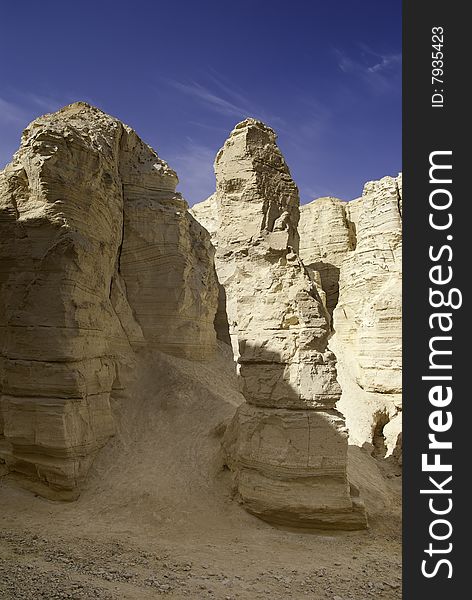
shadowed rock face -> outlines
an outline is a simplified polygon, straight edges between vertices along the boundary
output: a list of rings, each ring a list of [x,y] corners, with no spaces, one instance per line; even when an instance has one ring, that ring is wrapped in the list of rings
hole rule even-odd
[[[329,344],[338,358],[339,379],[344,391],[339,406],[346,418],[350,433],[350,440],[357,445],[376,443],[376,437],[383,436],[386,454],[398,453],[401,442],[401,351],[402,203],[402,175],[396,178],[387,177],[366,184],[361,198],[350,202],[329,198],[320,198],[302,207],[300,226],[301,235],[300,254],[308,269],[313,272],[319,271],[322,285],[326,294],[328,308],[333,315],[332,327],[335,332]]]
[[[276,144],[275,132],[257,120],[249,119],[237,125],[215,159],[216,194],[201,206],[194,206],[191,212],[214,230],[218,278],[226,293],[226,309],[231,340],[242,380],[242,390],[247,402],[240,407],[227,431],[224,443],[228,464],[233,471],[238,492],[245,507],[254,514],[271,522],[293,526],[355,529],[367,526],[362,504],[351,496],[346,474],[347,434],[343,418],[335,409],[341,390],[336,378],[335,356],[328,348],[330,332],[329,317],[320,295],[321,290],[309,275],[298,256],[299,196],[288,168]]]
[[[325,294],[326,307],[331,316],[339,298],[339,279],[340,267],[347,252],[355,248],[355,229],[347,217],[346,210],[347,202],[331,197],[324,197],[300,207],[301,216],[299,225],[300,241],[300,256],[309,272],[315,276],[319,274],[321,286]]]
[[[132,362],[133,348],[147,344],[180,357],[203,358],[213,351],[215,343],[213,324],[218,292],[213,263],[213,252],[207,232],[189,215],[185,201],[175,191],[177,176],[128,126],[84,103],[77,103],[32,122],[23,134],[20,149],[0,176],[0,464],[45,496],[74,499],[97,451],[115,431],[109,403],[112,390],[120,386],[120,365]]]

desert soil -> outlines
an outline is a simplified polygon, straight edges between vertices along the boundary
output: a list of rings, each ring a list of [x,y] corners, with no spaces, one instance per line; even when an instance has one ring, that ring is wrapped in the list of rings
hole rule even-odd
[[[397,600],[401,599],[400,472],[358,448],[352,449],[351,478],[360,489],[370,514],[370,529],[360,532],[312,532],[281,530],[250,516],[231,495],[231,475],[223,466],[219,448],[222,433],[241,398],[228,360],[218,356],[212,364],[199,364],[155,354],[144,356],[133,374],[135,384],[127,384],[127,394],[116,395],[115,406],[118,429],[116,437],[98,454],[79,500],[71,503],[55,502],[36,495],[18,486],[9,476],[0,479],[0,599],[5,600],[73,599],[80,600],[216,599],[221,600],[293,599],[334,600]]]

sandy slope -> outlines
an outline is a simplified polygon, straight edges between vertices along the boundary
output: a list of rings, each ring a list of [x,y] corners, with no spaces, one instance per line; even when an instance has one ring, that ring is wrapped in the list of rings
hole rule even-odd
[[[401,561],[399,479],[388,463],[380,464],[357,447],[350,450],[350,478],[361,490],[370,514],[371,529],[366,532],[321,534],[279,530],[249,515],[232,499],[230,473],[221,466],[220,441],[225,426],[241,400],[228,349],[223,346],[213,362],[198,363],[172,358],[157,352],[142,354],[126,386],[127,392],[115,395],[114,406],[119,433],[98,456],[79,501],[69,504],[50,502],[17,488],[7,477],[0,481],[0,599],[71,598],[84,599],[211,598],[226,599],[295,598],[362,600],[369,598],[394,599],[401,598]]]

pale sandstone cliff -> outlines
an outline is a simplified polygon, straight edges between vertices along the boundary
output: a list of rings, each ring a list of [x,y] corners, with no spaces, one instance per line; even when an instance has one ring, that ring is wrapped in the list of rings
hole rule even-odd
[[[331,316],[338,301],[339,295],[339,274],[342,263],[347,252],[355,248],[355,225],[348,219],[347,210],[347,203],[339,199],[331,197],[323,197],[300,207],[300,221],[299,225],[300,241],[300,256],[308,270],[313,274],[319,274],[321,286],[325,293],[327,308]]]
[[[271,522],[299,526],[357,528],[366,527],[364,507],[346,477],[347,432],[340,405],[347,418],[355,444],[384,435],[390,453],[396,445],[399,421],[398,357],[399,345],[388,360],[388,343],[398,332],[398,293],[393,276],[392,255],[399,257],[398,227],[394,218],[401,205],[401,180],[386,181],[367,185],[363,198],[349,204],[326,198],[315,228],[302,218],[300,255],[309,250],[308,270],[299,258],[299,194],[270,128],[251,119],[237,125],[216,159],[217,192],[192,211],[213,236],[219,279],[217,283],[210,234],[189,214],[186,203],[175,190],[177,175],[130,128],[86,103],[77,103],[34,121],[24,132],[20,149],[0,176],[0,476],[7,472],[35,491],[50,498],[76,499],[95,455],[115,431],[117,399],[134,395],[131,372],[138,373],[146,348],[184,358],[207,360],[215,349],[216,336],[232,345],[246,402],[239,407],[224,437],[225,460],[234,473],[238,496],[249,511]],[[343,388],[342,402],[335,406],[341,394],[333,349],[340,355],[339,378]],[[155,381],[161,377],[156,363]]]
[[[362,197],[351,202],[330,198],[321,198],[302,207],[300,229],[301,235],[300,254],[308,270],[320,272],[329,310],[333,313],[332,327],[334,332],[330,345],[338,359],[338,372],[343,394],[338,406],[346,417],[351,442],[358,445],[374,443],[376,454],[398,454],[401,443],[401,334],[402,218],[402,175],[396,178],[387,177],[366,184]]]
[[[186,203],[175,191],[177,176],[130,128],[86,103],[77,103],[32,122],[23,134],[20,149],[0,176],[0,461],[3,472],[9,471],[44,496],[74,499],[97,451],[115,431],[109,402],[112,390],[121,387],[121,367],[132,364],[134,348],[147,345],[175,355],[202,358],[209,356],[215,348],[214,318],[217,296],[212,247],[207,233],[188,212]]]
[[[228,464],[234,473],[239,498],[249,511],[271,522],[299,526],[361,528],[366,526],[364,509],[359,499],[352,497],[346,473],[347,451],[347,432],[342,415],[334,408],[341,392],[336,376],[335,357],[328,347],[330,331],[329,317],[316,286],[298,257],[299,196],[286,163],[275,142],[275,133],[261,122],[249,118],[235,127],[215,161],[216,194],[202,205],[193,208],[193,213],[214,232],[218,278],[225,290],[229,332],[242,379],[242,391],[246,401],[238,410],[225,436],[225,447]]]

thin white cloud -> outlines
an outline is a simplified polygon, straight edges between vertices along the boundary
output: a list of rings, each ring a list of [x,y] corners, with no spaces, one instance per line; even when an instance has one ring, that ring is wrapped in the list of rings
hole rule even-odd
[[[206,83],[194,81],[186,82],[170,79],[164,80],[168,85],[188,96],[194,98],[203,106],[207,109],[222,115],[235,118],[240,120],[250,117],[256,118],[268,124],[282,123],[282,119],[274,115],[271,115],[261,109],[247,96],[230,84],[222,77],[213,70],[205,75]]]
[[[234,116],[238,117],[245,116],[249,116],[245,107],[239,106],[219,96],[200,84],[195,82],[187,83],[183,83],[170,79],[169,84],[178,90],[198,100],[203,104],[215,111],[228,116]]]
[[[371,73],[381,73],[387,71],[392,68],[396,68],[396,67],[401,65],[401,54],[394,54],[390,55],[379,55],[380,61],[372,66],[368,67],[368,71]]]
[[[402,56],[401,54],[384,54],[376,52],[365,46],[361,46],[362,50],[362,60],[355,60],[339,49],[335,48],[334,51],[337,57],[338,65],[339,68],[344,74],[356,76],[365,82],[374,90],[378,92],[386,91],[397,85],[400,77]]]
[[[371,66],[367,68],[371,72],[378,72],[385,71],[391,68],[396,68],[401,66],[402,57],[401,53],[393,54],[384,54],[377,52],[364,43],[360,43],[359,46],[362,49],[364,56],[371,57],[373,61],[377,61]]]
[[[247,107],[251,105],[251,102],[247,95],[242,92],[242,90],[238,89],[225,78],[214,69],[210,69],[210,71],[207,75],[207,77],[221,93],[222,92],[225,94],[240,106]]]

